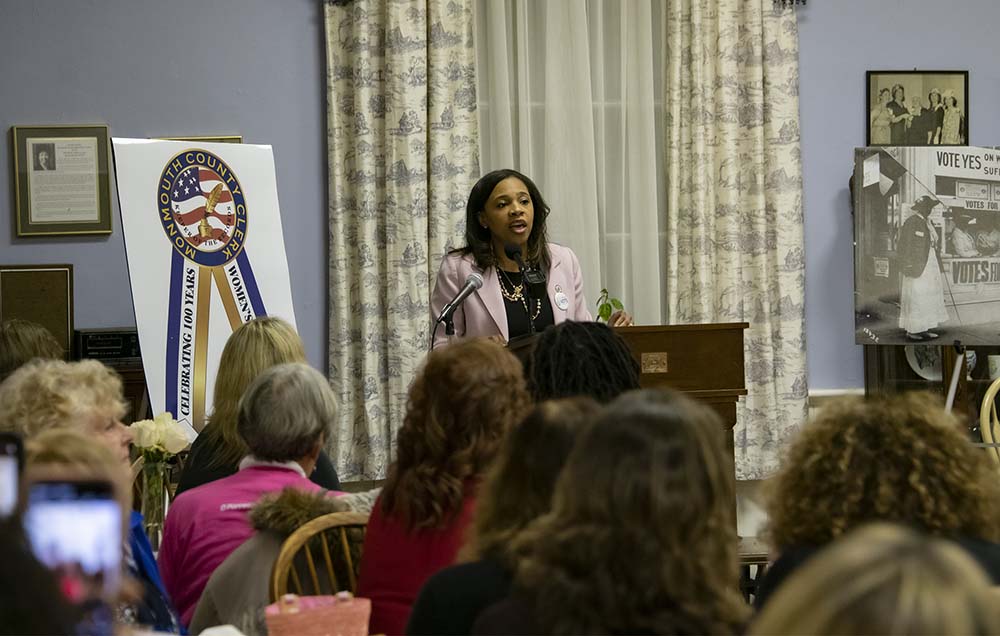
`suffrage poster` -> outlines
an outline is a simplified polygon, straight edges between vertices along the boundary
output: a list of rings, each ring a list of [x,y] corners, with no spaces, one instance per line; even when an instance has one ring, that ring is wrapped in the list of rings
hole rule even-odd
[[[231,332],[252,318],[272,314],[295,324],[279,208],[271,146],[114,138],[113,142],[116,176],[132,293],[147,385],[154,413],[166,412],[200,430],[211,410],[212,390],[221,352]]]
[[[853,188],[855,251],[855,306],[857,344],[940,344],[1000,345],[1000,151],[986,148],[954,147],[889,147],[856,149]]]

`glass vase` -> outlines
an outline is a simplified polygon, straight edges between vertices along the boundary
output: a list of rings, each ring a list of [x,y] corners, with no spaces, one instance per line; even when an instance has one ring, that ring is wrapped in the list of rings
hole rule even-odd
[[[165,462],[147,462],[142,469],[142,496],[140,510],[144,520],[144,528],[153,550],[158,552],[162,538],[163,525],[167,507],[167,486],[169,482],[169,465]]]

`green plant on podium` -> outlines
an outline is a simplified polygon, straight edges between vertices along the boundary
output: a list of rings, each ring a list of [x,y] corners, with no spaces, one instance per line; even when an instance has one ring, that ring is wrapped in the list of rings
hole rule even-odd
[[[615,311],[620,311],[624,309],[624,305],[620,299],[611,296],[606,288],[603,288],[597,301],[598,319],[606,323]]]

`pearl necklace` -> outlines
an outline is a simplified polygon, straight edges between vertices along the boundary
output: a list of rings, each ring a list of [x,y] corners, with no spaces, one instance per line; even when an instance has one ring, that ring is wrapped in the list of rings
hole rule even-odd
[[[527,300],[524,294],[524,283],[515,285],[506,272],[497,266],[497,270],[500,274],[498,280],[503,297],[512,302],[520,302],[532,321],[538,318],[541,308],[541,299],[535,299],[535,310],[533,316],[529,310]],[[505,278],[512,291],[509,291],[503,283]]]

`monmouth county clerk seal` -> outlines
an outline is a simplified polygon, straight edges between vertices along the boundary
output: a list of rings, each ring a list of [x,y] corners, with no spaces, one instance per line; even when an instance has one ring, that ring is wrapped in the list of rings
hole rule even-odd
[[[187,259],[205,267],[216,267],[224,265],[238,256],[242,250],[246,239],[247,215],[243,192],[235,173],[218,156],[205,150],[191,149],[178,154],[169,161],[161,174],[157,191],[157,207],[163,228],[174,249]]]

